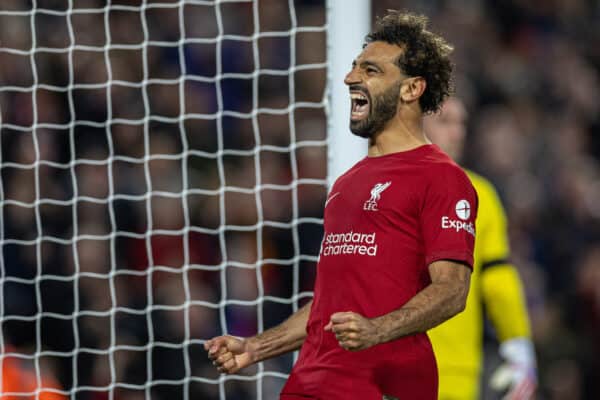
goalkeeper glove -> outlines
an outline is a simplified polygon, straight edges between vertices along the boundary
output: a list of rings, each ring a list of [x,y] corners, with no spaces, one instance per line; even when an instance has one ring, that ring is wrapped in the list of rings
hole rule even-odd
[[[529,400],[533,398],[537,385],[536,361],[533,343],[528,338],[517,338],[504,341],[501,343],[499,351],[505,362],[492,374],[490,385],[494,390],[501,391],[506,393],[502,400]]]

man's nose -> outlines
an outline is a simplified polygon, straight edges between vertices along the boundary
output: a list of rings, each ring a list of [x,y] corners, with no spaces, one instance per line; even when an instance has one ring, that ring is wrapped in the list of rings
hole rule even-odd
[[[349,85],[356,84],[361,82],[360,74],[358,72],[356,68],[353,68],[346,76],[344,80],[344,84]]]

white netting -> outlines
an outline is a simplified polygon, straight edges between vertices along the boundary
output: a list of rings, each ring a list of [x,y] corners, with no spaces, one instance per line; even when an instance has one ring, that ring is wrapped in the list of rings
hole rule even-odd
[[[279,322],[310,297],[322,227],[321,210],[326,191],[325,40],[325,2],[304,0],[198,1],[3,0],[0,5],[0,109],[2,117],[0,136],[0,331],[1,397],[48,399],[271,399],[279,390],[293,361],[291,356],[263,363],[239,376],[220,377],[209,363],[202,347],[205,339],[224,332],[247,336]]]

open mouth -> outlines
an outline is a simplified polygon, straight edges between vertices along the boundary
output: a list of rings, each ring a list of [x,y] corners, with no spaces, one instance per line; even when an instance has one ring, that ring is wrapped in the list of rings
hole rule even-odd
[[[351,120],[356,121],[361,120],[367,117],[369,113],[369,101],[367,96],[363,92],[357,91],[350,91],[351,103]]]

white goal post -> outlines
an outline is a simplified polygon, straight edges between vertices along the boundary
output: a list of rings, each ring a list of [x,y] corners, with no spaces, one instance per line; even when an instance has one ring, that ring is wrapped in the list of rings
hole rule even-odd
[[[356,162],[365,156],[367,145],[365,140],[349,134],[350,109],[347,89],[342,80],[348,72],[355,57],[360,53],[365,37],[370,30],[371,20],[371,0],[353,0],[345,1],[339,0],[328,0],[328,25],[327,29],[328,41],[328,80],[330,87],[330,99],[328,135],[329,139],[328,148],[329,157],[328,182],[330,187],[336,179]]]
[[[0,4],[0,313],[0,396],[41,400],[233,399],[266,400],[276,398],[295,359],[294,354],[265,362],[232,376],[218,375],[202,348],[205,340],[217,334],[252,335],[281,321],[311,297],[322,230],[322,206],[331,181],[366,153],[366,143],[348,133],[349,101],[343,78],[360,48],[371,21],[370,0],[3,0]]]

